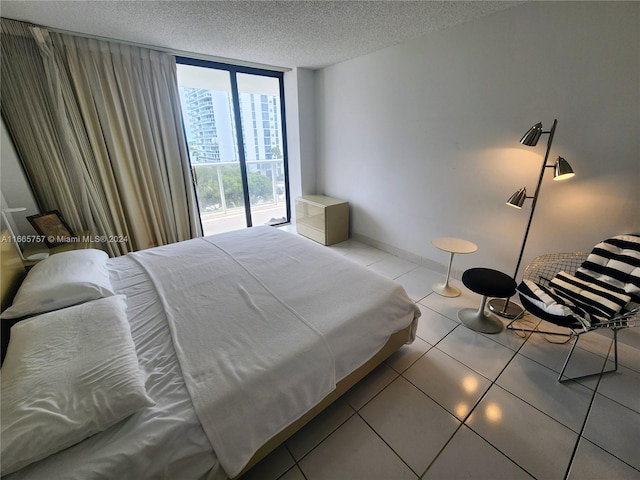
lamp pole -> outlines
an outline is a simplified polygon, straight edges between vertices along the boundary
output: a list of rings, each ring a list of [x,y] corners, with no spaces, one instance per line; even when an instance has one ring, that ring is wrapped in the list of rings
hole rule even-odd
[[[557,124],[557,119],[555,119],[550,131],[546,132],[541,132],[549,134],[546,151],[535,192],[532,198],[533,199],[530,213],[518,259],[513,277],[515,282],[519,270],[526,244],[537,202],[549,155]],[[525,311],[518,305],[510,302],[510,297],[505,300],[501,299],[493,299],[488,304],[491,311],[496,314],[509,319],[514,319],[520,316]]]

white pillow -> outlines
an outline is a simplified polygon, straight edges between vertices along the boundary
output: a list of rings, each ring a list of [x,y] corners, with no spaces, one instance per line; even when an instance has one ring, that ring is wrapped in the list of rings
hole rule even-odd
[[[6,358],[1,370],[0,411],[1,417],[1,476],[5,475],[66,448],[111,426],[143,408],[154,405],[146,392],[126,314],[126,296],[117,295],[34,317],[18,323],[13,327]]]
[[[106,264],[108,256],[104,251],[93,249],[80,249],[52,255],[35,265],[29,272],[19,289],[14,299],[12,306],[5,310],[0,317],[4,319],[20,318],[51,311],[92,300],[114,295]]]

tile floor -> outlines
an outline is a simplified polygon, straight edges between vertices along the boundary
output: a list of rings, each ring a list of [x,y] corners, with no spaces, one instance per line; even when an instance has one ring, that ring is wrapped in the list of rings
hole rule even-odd
[[[443,279],[443,275],[352,240],[330,247],[346,257],[402,284],[422,312],[415,343],[405,346],[244,476],[243,480],[344,480],[457,479],[640,479],[640,328],[622,330],[619,334],[619,372],[607,375],[598,375],[579,382],[559,383],[555,380],[570,346],[551,343],[541,334],[522,337],[505,330],[495,335],[480,334],[467,329],[456,319],[459,308],[479,306],[480,297],[466,289],[458,280],[452,282],[464,292],[458,298],[446,298],[433,293],[430,285]],[[581,339],[566,374],[575,375],[607,369],[612,341],[610,335],[590,333]],[[539,321],[530,315],[525,320],[534,325]]]

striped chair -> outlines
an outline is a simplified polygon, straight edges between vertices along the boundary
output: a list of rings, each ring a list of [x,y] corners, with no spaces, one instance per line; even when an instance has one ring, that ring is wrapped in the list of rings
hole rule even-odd
[[[614,368],[603,373],[618,371],[618,330],[640,325],[640,235],[620,235],[604,241],[595,246],[591,253],[548,254],[535,258],[524,272],[523,280],[518,287],[519,296],[526,311],[542,319],[567,329],[567,333],[562,333],[522,328],[516,324],[523,316],[515,319],[506,327],[513,330],[573,337],[573,343],[558,378],[559,382],[600,374],[598,373],[569,378],[563,375],[581,335],[598,329],[607,328],[613,330]]]

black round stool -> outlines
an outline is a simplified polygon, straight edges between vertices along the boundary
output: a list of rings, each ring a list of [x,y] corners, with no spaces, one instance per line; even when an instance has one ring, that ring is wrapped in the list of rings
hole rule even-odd
[[[508,298],[514,295],[516,290],[516,283],[511,277],[499,271],[487,268],[472,268],[464,272],[462,276],[462,281],[465,286],[475,293],[482,295],[481,305],[477,311],[471,308],[461,309],[458,313],[459,320],[467,327],[473,330],[485,333],[497,333],[501,331],[503,327],[502,321],[494,317],[486,315],[484,311],[487,297]]]

